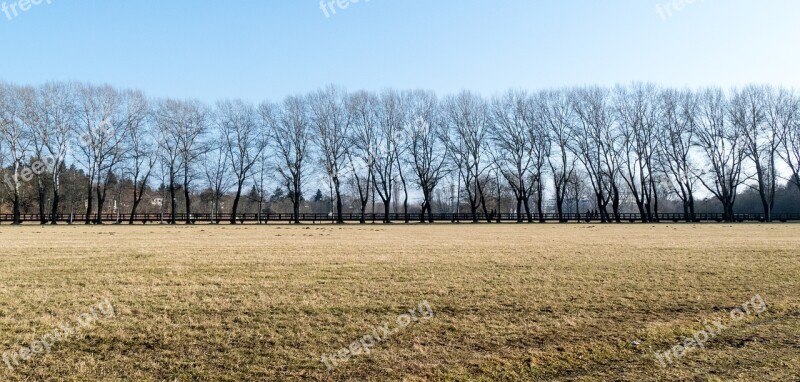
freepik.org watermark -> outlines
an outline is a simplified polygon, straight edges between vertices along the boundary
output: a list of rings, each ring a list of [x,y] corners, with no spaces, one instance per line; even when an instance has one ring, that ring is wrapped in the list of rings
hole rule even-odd
[[[350,5],[355,4],[362,2],[366,3],[371,0],[320,0],[320,8],[324,14],[327,19],[337,14],[337,10],[343,10],[347,9]]]
[[[344,347],[336,352],[329,355],[324,355],[320,358],[322,362],[330,372],[339,365],[346,362],[351,358],[363,354],[370,355],[371,349],[391,336],[406,328],[412,324],[420,322],[420,320],[429,320],[433,317],[434,313],[430,305],[427,301],[421,301],[416,308],[409,309],[407,313],[399,314],[395,321],[397,326],[390,329],[390,322],[385,322],[380,326],[373,327],[370,334],[366,334],[357,340],[353,341],[348,347]]]
[[[667,2],[661,3],[656,4],[656,12],[659,14],[663,21],[667,21],[669,18],[673,17],[673,12],[679,12],[683,10],[688,6],[698,2],[705,2],[705,0],[668,0]]]
[[[75,323],[65,322],[61,324],[50,332],[43,335],[38,339],[31,342],[29,346],[21,346],[16,350],[11,350],[5,351],[2,355],[2,361],[6,364],[9,369],[14,370],[14,367],[20,365],[20,361],[29,361],[34,355],[46,352],[49,353],[54,345],[58,342],[65,341],[71,336],[78,334],[83,330],[87,329],[98,322],[112,318],[116,316],[114,308],[108,298],[107,298],[95,306],[91,307],[88,311],[75,317]]]
[[[658,352],[654,353],[657,363],[664,368],[683,357],[690,351],[698,348],[703,349],[706,343],[718,335],[724,330],[742,320],[747,316],[753,314],[759,314],[765,312],[767,309],[766,301],[758,294],[738,307],[731,310],[728,317],[704,323],[704,329],[694,333],[691,338],[687,337],[683,342],[663,352]]]
[[[7,20],[12,20],[17,17],[22,13],[26,12],[34,6],[40,5],[44,3],[50,5],[48,4],[52,4],[52,0],[20,0],[13,2],[3,2],[0,5],[0,11],[5,14]]]
[[[51,173],[54,171],[57,162],[55,157],[50,156],[46,156],[44,157],[33,161],[30,166],[22,166],[22,168],[15,177],[9,173],[5,173],[3,177],[3,182],[9,190],[14,190],[14,184],[26,183],[32,181],[35,176],[40,176],[47,173]]]
[[[35,177],[54,172],[58,164],[64,162],[65,158],[71,154],[72,150],[72,146],[68,146],[66,151],[60,160],[52,155],[44,155],[40,158],[35,159],[28,165],[23,164],[19,170],[15,173],[5,173],[2,178],[2,183],[6,186],[8,190],[14,190],[16,185],[32,181]],[[104,120],[99,123],[97,127],[91,129],[87,132],[78,137],[77,145],[93,145],[93,137],[98,136],[108,136],[114,133],[113,126],[110,122]]]

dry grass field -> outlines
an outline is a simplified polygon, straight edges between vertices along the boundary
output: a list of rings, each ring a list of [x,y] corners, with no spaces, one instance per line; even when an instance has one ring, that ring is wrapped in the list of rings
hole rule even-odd
[[[628,381],[653,380],[720,381],[800,381],[800,225],[460,225],[397,225],[213,226],[0,226],[0,350],[7,356],[0,365],[0,381],[536,381]],[[727,327],[664,368],[653,354],[668,350],[717,320]],[[759,294],[767,309],[731,322],[730,312]],[[63,331],[60,339],[53,333],[62,323],[81,330]],[[332,355],[336,363],[329,371],[321,357]],[[339,351],[355,342],[354,355]]]

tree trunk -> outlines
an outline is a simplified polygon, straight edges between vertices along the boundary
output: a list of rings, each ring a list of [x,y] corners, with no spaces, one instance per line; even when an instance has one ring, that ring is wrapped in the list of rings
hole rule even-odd
[[[540,223],[544,223],[546,222],[544,214],[543,205],[543,200],[544,192],[542,184],[542,182],[537,182],[537,211],[539,215],[539,221]]]
[[[131,214],[129,218],[129,224],[132,225],[134,224],[134,218],[137,212],[138,206],[140,202],[141,201],[135,200],[134,200],[132,204]]]
[[[764,214],[765,222],[770,222],[772,221],[771,216],[771,210],[769,202],[765,193],[765,192],[760,189],[760,193],[759,191],[762,206]]]
[[[408,208],[408,190],[404,175],[403,174],[402,167],[398,159],[397,165],[398,163],[398,173],[400,177],[403,188],[404,196],[403,208],[404,212],[404,223],[409,223]],[[399,158],[399,154],[397,154],[398,158]]]
[[[366,224],[365,213],[366,215],[366,210],[368,202],[368,199],[361,199],[360,202],[360,207],[361,215],[360,213],[359,223],[362,224]]]
[[[105,199],[105,195],[101,192],[99,184],[96,188],[97,197],[98,201],[97,216],[96,221],[95,219],[96,224],[103,224],[103,218],[102,216]]]
[[[613,195],[612,198],[612,207],[614,216],[614,220],[618,223],[622,222],[621,221],[620,210],[620,199],[619,190],[616,184],[612,184]]]
[[[735,218],[733,210],[733,203],[729,202],[728,203],[726,206],[726,221],[730,222],[734,222],[735,220]]]
[[[545,223],[545,220],[543,208],[543,201],[541,196],[539,196],[536,203],[537,205],[537,210],[539,217],[539,223]]]
[[[561,192],[557,187],[556,192],[556,207],[559,223],[562,223],[564,219],[563,214],[563,208],[564,198],[562,190]]]
[[[472,217],[472,221],[473,223],[477,223],[478,221],[477,214],[477,210],[478,208],[476,204],[471,202],[470,204],[470,208]]]
[[[94,191],[92,185],[93,181],[93,177],[90,177],[90,178],[87,191],[87,203],[85,219],[85,224],[91,224],[91,214],[93,206],[93,195]]]
[[[184,187],[185,207],[186,205],[185,212],[185,223],[188,224],[192,224],[191,215],[191,203],[190,194],[188,186],[188,182],[187,178],[185,178],[184,183]]]
[[[237,216],[238,206],[240,201],[241,193],[243,185],[243,181],[239,180],[237,187],[237,192],[236,192],[232,207],[230,221],[230,225],[237,225]]]
[[[134,196],[132,204],[131,215],[129,218],[129,224],[134,224],[134,218],[137,212],[138,207],[143,199],[144,193],[149,175],[149,171],[148,173],[141,182],[140,181],[141,186],[137,186],[136,182],[134,182]]]
[[[59,194],[59,187],[54,183],[53,195],[53,199],[51,213],[51,224],[57,224],[58,218],[58,212],[60,199]]]
[[[486,218],[488,223],[491,223],[491,216],[489,215],[485,200],[485,198],[482,187],[481,187],[478,179],[476,177],[476,184],[478,191],[480,199],[480,204],[485,217]]]
[[[135,181],[134,181],[134,185],[133,189],[134,193],[133,198],[131,212],[129,218],[128,224],[133,226],[134,222],[134,218],[140,199],[138,193],[138,188]]]
[[[44,186],[39,180],[38,185],[39,213],[40,224],[43,225],[47,224],[47,219],[45,211],[46,207],[45,196],[46,194]]]
[[[610,222],[605,201],[602,192],[596,192],[595,195],[597,199],[597,207],[599,211],[601,223],[605,223]],[[578,205],[578,201],[576,201],[576,205]]]
[[[404,192],[404,200],[403,204],[404,214],[404,223],[409,223],[408,204],[408,197],[407,193]]]
[[[20,225],[21,223],[21,216],[20,205],[19,194],[17,190],[15,190],[13,200],[13,224],[16,225]]]
[[[384,200],[383,199],[384,205],[384,218],[383,222],[386,223],[391,223],[391,220],[389,215],[390,213],[390,206],[391,200],[392,199],[388,198]]]
[[[426,213],[428,214],[427,221],[432,223],[435,221],[431,212],[431,208],[432,200],[431,201],[432,190],[427,183],[422,185],[423,195],[424,199],[421,211],[421,221],[423,224],[426,220]]]
[[[642,223],[647,223],[648,221],[647,214],[645,210],[644,203],[643,201],[638,198],[638,196],[636,196],[636,202],[637,208],[640,214],[640,218]]]
[[[650,219],[654,222],[658,222],[660,221],[659,214],[659,200],[656,192],[654,190],[653,199],[653,213]]]
[[[176,189],[175,184],[174,175],[171,170],[170,180],[170,184],[169,188],[170,190],[171,204],[171,216],[169,222],[170,225],[176,225],[177,209],[177,204]]]
[[[527,217],[527,222],[532,224],[533,220],[533,219],[530,207],[530,202],[528,197],[523,197],[523,204],[525,212],[525,216]]]
[[[299,225],[300,221],[300,217],[299,219],[300,211],[300,195],[298,190],[294,190],[294,194],[292,197],[293,207],[293,211],[294,223]]]
[[[334,181],[334,185],[336,197],[336,220],[337,224],[344,224],[343,215],[343,205],[341,195],[339,181],[337,177]]]

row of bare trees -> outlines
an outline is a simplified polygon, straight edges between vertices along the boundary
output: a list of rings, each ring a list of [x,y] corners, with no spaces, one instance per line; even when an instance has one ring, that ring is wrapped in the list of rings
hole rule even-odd
[[[286,191],[298,220],[305,188],[326,185],[335,204],[335,220],[343,223],[344,193],[352,187],[363,217],[370,199],[380,198],[388,223],[391,204],[400,200],[407,217],[411,194],[418,195],[423,221],[433,221],[434,196],[444,179],[455,179],[459,202],[464,197],[473,221],[482,216],[491,221],[494,212],[486,202],[491,184],[511,190],[519,222],[543,216],[546,194],[552,196],[557,214],[562,217],[576,177],[581,177],[590,186],[599,218],[605,222],[619,221],[623,199],[633,201],[643,222],[658,220],[660,201],[667,197],[681,200],[686,220],[694,219],[696,195],[707,192],[719,201],[727,221],[732,219],[737,195],[747,186],[759,192],[765,218],[771,220],[777,187],[783,178],[800,185],[800,97],[788,89],[754,85],[728,91],[717,88],[679,91],[641,82],[613,88],[589,87],[531,92],[512,90],[489,99],[468,91],[440,98],[428,91],[350,92],[332,85],[311,93],[286,97],[282,102],[253,104],[240,100],[219,101],[212,107],[195,100],[149,99],[142,92],[76,83],[50,83],[37,87],[0,83],[0,162],[4,188],[12,203],[15,223],[20,221],[20,188],[29,181],[35,183],[42,224],[61,213],[61,177],[69,165],[85,172],[86,223],[101,223],[110,183],[124,178],[131,183],[131,222],[150,187],[157,182],[168,195],[169,223],[176,223],[180,190],[187,223],[191,222],[193,190],[202,189],[213,194],[212,213],[220,214],[220,199],[232,193],[231,222],[235,224],[240,200],[247,187],[263,191],[271,181]]]

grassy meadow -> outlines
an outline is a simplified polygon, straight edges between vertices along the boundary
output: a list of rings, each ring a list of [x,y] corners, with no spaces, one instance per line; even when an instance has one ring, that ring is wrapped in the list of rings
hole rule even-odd
[[[363,225],[134,226],[0,226],[0,353],[0,381],[616,381],[799,381],[800,371],[800,225],[766,224],[481,225]],[[717,320],[727,328],[662,368],[654,354],[666,352]],[[762,313],[752,311],[734,323],[729,313],[758,294],[765,303]]]

